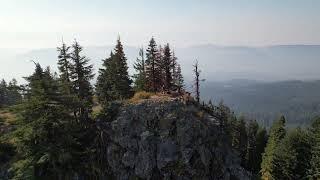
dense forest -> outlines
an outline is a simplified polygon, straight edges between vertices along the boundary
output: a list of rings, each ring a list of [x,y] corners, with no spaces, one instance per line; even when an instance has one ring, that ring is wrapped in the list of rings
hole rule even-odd
[[[272,121],[280,115],[284,115],[287,120],[287,125],[291,127],[306,126],[310,124],[315,116],[319,115],[320,109],[319,105],[320,103],[320,97],[318,93],[320,90],[320,81],[306,81],[290,80],[275,82],[265,82],[242,79],[236,79],[222,82],[216,81],[205,82],[202,87],[202,97],[205,99],[212,99],[215,101],[223,100],[225,104],[229,106],[238,114],[242,114],[253,119],[257,119],[259,123],[267,127],[271,127]]]
[[[76,41],[70,46],[64,43],[57,49],[58,53],[57,60],[59,72],[52,72],[49,67],[43,67],[34,60],[35,68],[33,74],[25,78],[27,84],[19,85],[14,79],[7,84],[3,79],[0,85],[0,105],[1,109],[0,124],[0,178],[17,179],[112,179],[112,175],[106,163],[100,159],[106,154],[102,136],[101,121],[112,121],[117,115],[117,111],[120,105],[132,102],[137,98],[144,98],[151,95],[164,94],[170,94],[170,96],[184,97],[190,94],[185,89],[180,65],[172,47],[168,44],[161,46],[157,45],[155,39],[151,38],[148,47],[139,51],[138,57],[134,66],[136,73],[133,77],[129,77],[127,59],[119,37],[114,49],[109,56],[102,60],[102,67],[99,71],[96,82],[92,83],[94,77],[93,68],[89,60],[83,53],[83,47]],[[315,118],[309,127],[302,128],[296,128],[288,130],[286,126],[286,119],[282,116],[275,120],[269,132],[254,120],[249,120],[243,116],[237,117],[231,109],[222,103],[216,104],[201,101],[200,87],[202,83],[201,74],[197,62],[194,66],[194,87],[194,98],[188,97],[192,102],[204,112],[218,118],[220,126],[228,136],[225,143],[230,145],[239,157],[243,168],[252,174],[252,179],[320,179],[320,118]]]

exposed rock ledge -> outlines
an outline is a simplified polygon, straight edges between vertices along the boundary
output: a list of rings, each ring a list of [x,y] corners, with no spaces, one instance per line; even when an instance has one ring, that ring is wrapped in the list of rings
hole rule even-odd
[[[199,179],[204,180],[227,179],[250,179],[250,174],[239,165],[239,159],[226,142],[226,135],[219,127],[213,118],[211,118],[205,114],[200,114],[197,107],[190,105],[188,106],[178,100],[174,100],[160,102],[160,101],[145,100],[139,103],[126,105],[120,108],[119,113],[115,121],[104,123],[104,128],[105,134],[108,140],[105,145],[106,149],[106,153],[103,158],[107,163],[115,179],[127,180],[132,179],[179,179],[184,180]]]

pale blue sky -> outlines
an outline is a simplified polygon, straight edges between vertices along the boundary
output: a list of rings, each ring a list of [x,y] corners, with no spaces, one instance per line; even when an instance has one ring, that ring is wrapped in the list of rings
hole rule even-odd
[[[320,44],[320,0],[197,0],[88,0],[0,0],[0,48],[39,48],[54,47],[58,45],[62,36],[69,43],[76,37],[83,45],[106,45],[113,44],[118,34],[120,34],[125,44],[138,46],[147,42],[153,35],[162,42],[170,42],[177,46],[186,46],[204,44],[261,46],[279,44]]]

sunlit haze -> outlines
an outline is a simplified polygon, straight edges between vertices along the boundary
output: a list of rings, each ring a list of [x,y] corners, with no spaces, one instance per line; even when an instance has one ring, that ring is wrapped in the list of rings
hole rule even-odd
[[[119,34],[122,37],[124,44],[138,46],[145,44],[153,35],[163,42],[168,41],[177,46],[186,46],[204,44],[258,46],[281,44],[320,44],[320,25],[319,21],[320,13],[320,1],[314,0],[236,0],[226,0],[222,1],[214,0],[204,0],[196,3],[192,0],[164,0],[160,1],[148,0],[125,1],[121,0],[57,0],[53,1],[49,0],[0,0],[0,48],[39,48],[54,47],[60,42],[62,37],[69,43],[75,38],[79,39],[84,46],[111,45]]]

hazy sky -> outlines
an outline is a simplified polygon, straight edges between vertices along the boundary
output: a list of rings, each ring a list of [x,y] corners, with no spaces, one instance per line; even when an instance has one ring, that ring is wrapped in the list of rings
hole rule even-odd
[[[113,45],[118,33],[126,45],[140,45],[147,42],[152,35],[163,42],[169,42],[177,46],[186,46],[200,44],[237,45],[247,45],[251,46],[281,44],[320,44],[320,0],[314,0],[125,0],[0,0],[0,48],[36,48],[55,47],[60,43],[62,35],[68,43],[76,37],[84,45]]]

